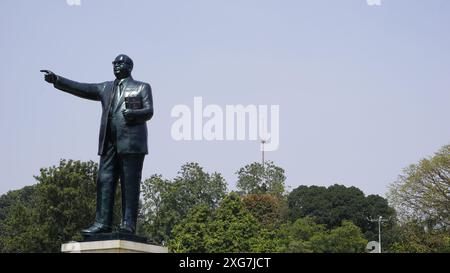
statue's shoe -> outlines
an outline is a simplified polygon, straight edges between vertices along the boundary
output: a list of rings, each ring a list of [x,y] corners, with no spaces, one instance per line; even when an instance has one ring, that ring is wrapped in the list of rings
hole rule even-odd
[[[135,233],[135,229],[132,226],[125,224],[122,223],[119,228],[119,231],[120,233],[133,234]]]
[[[81,231],[82,234],[85,235],[89,235],[101,233],[109,233],[112,231],[111,227],[106,226],[101,224],[95,223],[95,224],[88,228]]]

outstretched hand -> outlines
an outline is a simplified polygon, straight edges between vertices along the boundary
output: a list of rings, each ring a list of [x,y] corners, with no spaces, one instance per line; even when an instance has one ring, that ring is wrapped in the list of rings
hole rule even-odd
[[[56,73],[55,75],[52,71],[48,70],[41,70],[39,71],[45,73],[45,81],[46,81],[53,84],[56,82],[57,78]]]

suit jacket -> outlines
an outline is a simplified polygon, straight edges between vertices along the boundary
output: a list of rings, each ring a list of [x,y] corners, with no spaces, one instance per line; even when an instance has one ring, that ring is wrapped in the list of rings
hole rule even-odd
[[[99,139],[98,154],[102,155],[106,152],[105,147],[108,126],[114,125],[116,133],[114,136],[118,154],[148,154],[147,139],[147,129],[146,122],[152,118],[153,114],[153,104],[151,86],[147,83],[136,81],[130,76],[122,81],[122,95],[116,109],[112,109],[115,90],[114,85],[116,81],[110,81],[97,84],[91,84],[75,82],[57,75],[57,79],[54,85],[55,88],[83,98],[102,102],[102,113]],[[122,110],[125,109],[124,96],[137,96],[141,98],[142,104],[142,109],[131,110],[133,117],[133,121],[127,121],[122,114]],[[113,120],[108,118],[110,110],[114,111]]]

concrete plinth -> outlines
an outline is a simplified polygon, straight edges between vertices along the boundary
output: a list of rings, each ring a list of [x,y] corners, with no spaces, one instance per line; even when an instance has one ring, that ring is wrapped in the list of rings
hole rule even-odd
[[[60,250],[64,253],[168,253],[168,248],[160,246],[137,242],[130,241],[126,240],[104,240],[100,241],[71,242],[62,245]]]

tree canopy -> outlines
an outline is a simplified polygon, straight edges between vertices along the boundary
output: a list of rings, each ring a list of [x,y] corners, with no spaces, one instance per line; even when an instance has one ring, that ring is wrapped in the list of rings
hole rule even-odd
[[[226,194],[226,183],[222,176],[217,172],[210,174],[204,171],[202,167],[197,163],[189,163],[182,166],[178,176],[172,180],[163,179],[161,175],[154,175],[143,182],[142,191],[142,197],[143,207],[142,212],[143,220],[141,226],[143,233],[147,235],[154,241],[159,243],[166,242],[171,238],[173,227],[183,219],[187,215],[190,210],[198,205],[204,205],[210,208],[215,208]]]
[[[275,242],[271,240],[269,234],[245,208],[240,196],[235,193],[231,193],[222,200],[219,207],[214,210],[204,205],[196,206],[174,229],[175,238],[170,241],[170,247],[173,252],[198,252],[219,253],[252,252],[268,252],[275,251]]]
[[[396,210],[400,221],[399,226],[392,249],[397,252],[450,252],[450,144],[443,147],[430,158],[421,159],[417,164],[413,164],[407,167],[395,182],[391,184],[388,196],[389,200]]]
[[[227,183],[219,172],[208,173],[197,163],[188,163],[182,166],[177,176],[171,180],[155,173],[143,182],[138,225],[138,233],[148,237],[155,243],[167,244],[172,252],[313,252],[317,253],[364,252],[367,241],[378,240],[378,224],[367,220],[381,216],[389,221],[382,226],[383,252],[450,252],[449,213],[450,146],[445,146],[433,156],[408,167],[391,186],[388,197],[390,202],[378,195],[365,195],[360,189],[336,184],[328,187],[314,186],[300,186],[286,193],[284,170],[270,162],[265,164],[253,163],[240,168],[237,174],[237,192],[227,193]],[[0,196],[0,252],[59,252],[61,243],[81,239],[79,231],[92,223],[95,215],[97,163],[61,159],[59,165],[41,169],[35,184]],[[120,200],[114,207],[114,224],[120,221]],[[116,195],[121,196],[119,187]]]
[[[347,187],[336,184],[329,187],[311,186],[299,186],[290,193],[288,197],[288,202],[291,222],[296,220],[296,219],[309,216],[314,218],[319,224],[323,224],[330,229],[337,227],[345,220],[350,221],[360,228],[365,235],[370,239],[375,239],[377,232],[377,225],[367,220],[369,218],[377,218],[381,216],[386,219],[392,220],[386,227],[392,226],[395,221],[395,210],[389,207],[387,200],[377,195],[370,195],[366,197],[362,191],[355,187]]]
[[[10,208],[5,218],[1,224],[2,235],[0,239],[2,247],[2,252],[59,252],[61,243],[80,238],[79,231],[92,223],[95,211],[95,184],[97,172],[97,164],[92,162],[69,161],[61,160],[59,166],[40,169],[40,175],[34,177],[39,183],[15,193],[20,196]]]
[[[236,174],[238,175],[237,187],[240,191],[241,194],[264,194],[268,193],[277,196],[282,196],[285,192],[285,183],[286,177],[282,168],[277,166],[271,161],[266,161],[264,165],[260,163],[253,163],[245,166],[238,170]]]
[[[407,222],[412,220],[424,223],[431,229],[449,230],[450,226],[450,144],[441,148],[433,157],[420,160],[418,164],[413,164],[406,168],[396,181],[391,184],[388,196],[389,200],[394,206],[398,214],[399,218],[402,222]]]

